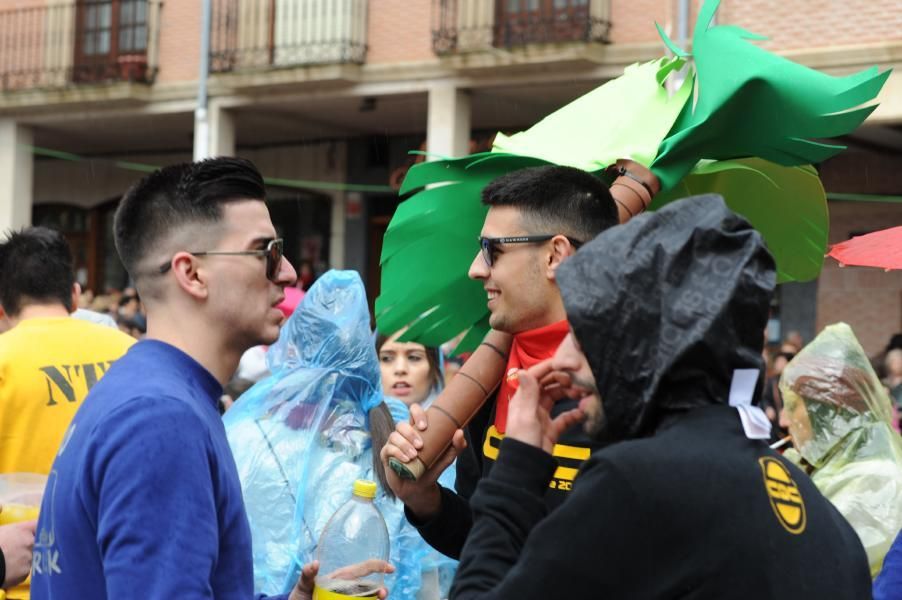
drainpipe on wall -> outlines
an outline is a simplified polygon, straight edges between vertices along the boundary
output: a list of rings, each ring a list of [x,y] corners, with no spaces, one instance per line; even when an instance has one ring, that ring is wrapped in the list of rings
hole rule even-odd
[[[202,11],[200,57],[200,68],[198,84],[197,105],[195,111],[194,136],[194,148],[193,157],[195,161],[210,157],[210,134],[208,112],[207,108],[208,102],[208,85],[210,50],[210,37],[212,17],[212,0],[202,0]]]
[[[681,48],[685,49],[688,41],[688,25],[690,8],[689,4],[689,0],[679,0],[678,4],[677,25],[677,43]]]
[[[676,30],[675,41],[678,47],[688,51],[687,45],[689,40],[688,27],[690,11],[690,0],[678,0],[676,19]],[[685,79],[689,66],[685,66],[666,80],[666,88],[670,94],[675,93],[680,87]]]

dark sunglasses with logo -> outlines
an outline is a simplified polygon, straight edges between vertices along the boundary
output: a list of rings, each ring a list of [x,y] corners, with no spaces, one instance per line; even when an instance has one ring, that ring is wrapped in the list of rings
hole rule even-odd
[[[283,256],[283,238],[276,238],[268,242],[265,248],[257,250],[237,251],[212,251],[188,252],[195,256],[204,256],[227,255],[237,256],[244,255],[261,256],[265,258],[265,263],[266,277],[271,281],[276,281],[279,273],[280,266]],[[161,274],[167,272],[171,267],[171,260],[160,266],[159,271]]]
[[[547,241],[559,234],[550,234],[548,235],[536,235],[505,237],[480,237],[479,240],[482,255],[486,263],[490,268],[493,267],[497,247],[503,244],[516,244],[539,243]],[[568,236],[564,236],[575,248],[579,248],[583,243]]]

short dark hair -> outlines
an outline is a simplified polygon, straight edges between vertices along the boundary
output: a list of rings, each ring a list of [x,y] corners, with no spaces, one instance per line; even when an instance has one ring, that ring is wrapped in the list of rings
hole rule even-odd
[[[232,201],[265,200],[265,188],[262,176],[254,165],[248,160],[230,157],[218,157],[191,163],[176,164],[162,168],[143,178],[126,192],[116,212],[114,223],[114,236],[116,248],[126,269],[137,284],[142,275],[142,262],[151,250],[158,248],[160,243],[174,231],[193,225],[218,223],[222,218],[222,206]]]
[[[525,226],[543,230],[528,232],[535,234],[562,234],[582,242],[587,242],[604,230],[618,223],[617,209],[609,190],[602,180],[585,171],[571,167],[551,165],[521,169],[504,175],[494,180],[483,189],[482,198],[483,203],[490,206],[514,206],[524,215]]]
[[[30,304],[60,303],[70,312],[74,311],[72,290],[75,280],[72,254],[68,243],[60,232],[44,227],[29,227],[9,233],[5,242],[0,245],[0,301],[6,313],[12,316],[18,315],[24,307]]]

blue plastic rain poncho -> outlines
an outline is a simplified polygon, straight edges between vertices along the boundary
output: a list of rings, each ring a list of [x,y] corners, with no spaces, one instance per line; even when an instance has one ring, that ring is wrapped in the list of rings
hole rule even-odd
[[[823,495],[831,501],[855,529],[867,552],[873,577],[879,572],[885,555],[902,527],[902,441],[890,424],[891,407],[889,397],[875,374],[867,357],[848,325],[839,323],[827,327],[786,366],[781,377],[780,385],[793,442],[802,458],[812,467],[811,477]],[[794,453],[787,451],[786,457],[793,458]]]
[[[269,349],[267,360],[271,375],[249,389],[223,418],[241,481],[253,542],[255,593],[288,593],[299,576],[301,566],[313,560],[318,539],[329,517],[349,498],[355,478],[375,479],[367,416],[369,410],[383,402],[379,367],[364,288],[357,272],[349,271],[328,271],[313,286],[283,328],[279,340]],[[388,498],[381,489],[375,502],[385,518],[391,540],[390,562],[398,569],[385,580],[393,598],[416,598],[424,567],[438,566],[444,580],[455,563],[446,559],[437,564],[434,552],[406,520],[401,502]]]

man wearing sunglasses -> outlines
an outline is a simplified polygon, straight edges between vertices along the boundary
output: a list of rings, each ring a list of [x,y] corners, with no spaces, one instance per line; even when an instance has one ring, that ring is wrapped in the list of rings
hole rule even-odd
[[[555,277],[556,269],[584,243],[618,222],[618,211],[610,192],[601,180],[581,170],[568,167],[548,166],[519,170],[492,181],[483,191],[483,203],[489,207],[468,276],[483,283],[492,329],[514,335],[506,373],[514,374],[552,356],[568,332],[565,311]],[[440,552],[458,558],[473,520],[469,499],[479,479],[490,472],[506,430],[508,402],[516,389],[516,378],[505,376],[494,399],[490,399],[462,433],[458,431],[448,455],[417,481],[400,480],[389,468],[389,483],[396,494],[405,503],[408,517],[424,538]],[[544,498],[551,510],[567,497],[577,470],[595,446],[578,426],[563,434],[554,450],[559,466]],[[399,423],[382,452],[384,462],[393,457],[407,463],[422,445],[418,432],[429,426],[424,410],[415,405],[411,407],[411,423]],[[456,493],[435,483],[438,475],[458,453]],[[572,402],[561,402],[554,414],[573,408]]]
[[[276,341],[284,316],[277,306],[296,277],[293,267],[282,256],[282,247],[265,204],[263,179],[250,162],[230,157],[165,167],[144,178],[127,192],[116,213],[114,229],[117,250],[147,308],[147,338],[134,345],[93,389],[74,418],[58,452],[42,504],[34,553],[32,598],[251,598],[253,594],[251,539],[238,476],[217,408],[223,385],[230,379],[243,352],[252,346]],[[303,597],[297,587],[291,598]]]

